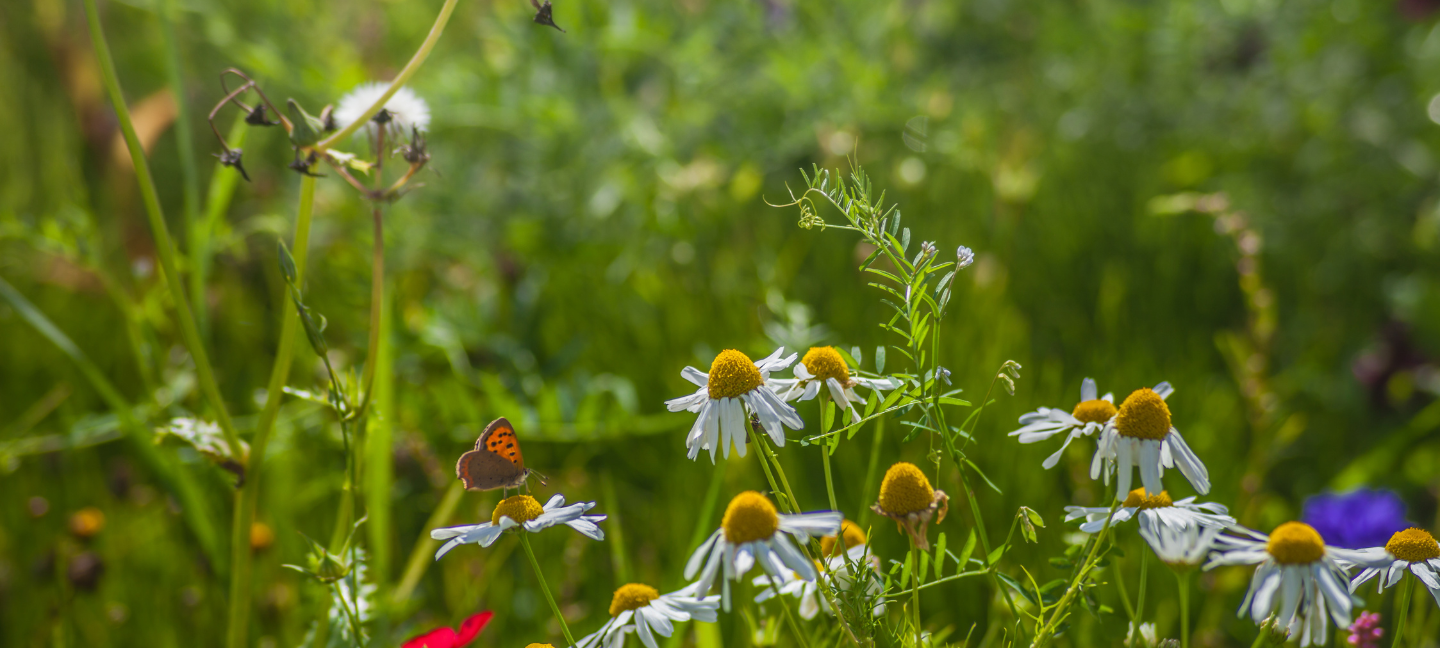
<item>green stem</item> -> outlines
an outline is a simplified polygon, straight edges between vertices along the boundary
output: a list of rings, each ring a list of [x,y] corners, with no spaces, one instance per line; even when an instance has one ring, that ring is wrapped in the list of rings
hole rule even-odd
[[[795,498],[776,453],[769,446],[766,442],[766,437],[756,432],[752,426],[750,430],[752,439],[760,454],[760,462],[773,489],[777,494],[775,477],[771,473],[767,460],[773,462],[775,471],[779,476],[780,484],[783,485],[785,494],[790,503],[792,513],[800,513],[798,502]],[[820,593],[825,597],[832,610],[836,611],[836,618],[849,639],[857,646],[862,645],[850,627],[828,587],[817,587]],[[809,545],[802,543],[797,543],[807,560],[816,561],[815,557],[811,555]]]
[[[399,583],[391,594],[391,603],[397,606],[408,600],[427,568],[433,561],[431,556],[438,542],[429,536],[429,530],[445,526],[451,518],[465,491],[461,482],[456,479],[451,485],[434,511],[423,526],[420,536],[417,540],[407,561],[406,568]]]
[[[409,79],[421,67],[439,39],[456,5],[459,0],[446,0],[426,39],[411,59],[395,78],[385,92],[356,120],[316,145],[315,150],[324,151],[342,141],[368,122]]]
[[[1187,569],[1177,573],[1177,578],[1179,585],[1179,602],[1181,610],[1181,648],[1189,648],[1190,635],[1189,626],[1189,602],[1191,571]]]
[[[552,596],[529,541],[527,533],[522,530],[520,534],[521,543],[533,568],[543,594],[548,602],[560,625],[568,645],[573,646],[575,642],[558,605]]]
[[[821,446],[824,473],[829,503],[832,511],[840,511],[837,501],[834,488],[831,465],[829,442]],[[838,443],[838,439],[834,441]]]
[[[267,387],[266,400],[258,420],[251,448],[249,478],[238,496],[232,531],[231,577],[227,643],[227,648],[241,648],[246,645],[251,583],[251,555],[249,545],[249,531],[255,517],[267,446],[276,421],[291,367],[299,322],[294,300],[285,295],[281,297],[282,307],[281,332],[275,361]],[[306,175],[301,181],[295,233],[292,249],[298,284],[304,281],[315,191],[315,178]]]
[[[774,597],[781,609],[786,621],[802,647],[809,648],[810,643],[808,638],[795,618],[783,594],[781,593],[779,584],[776,578],[772,574],[769,578],[770,585],[774,593]]]
[[[1404,579],[1405,583],[1401,588],[1394,612],[1396,618],[1394,635],[1392,641],[1392,648],[1400,648],[1410,611],[1411,601],[1415,587],[1416,578],[1409,577]]]
[[[1141,561],[1138,593],[1134,617],[1132,620],[1130,643],[1134,645],[1139,634],[1139,628],[1143,619],[1145,603],[1147,581],[1148,551],[1141,550]],[[1117,571],[1117,581],[1121,580]]]
[[[156,246],[163,276],[176,307],[183,340],[194,361],[201,390],[213,409],[231,455],[241,463],[245,463],[238,435],[222,397],[207,352],[203,346],[190,304],[179,273],[175,250],[143,148],[136,133],[101,24],[95,0],[84,0],[92,43],[100,68],[101,77],[128,148]]]
[[[913,609],[916,644],[917,648],[923,645],[921,613],[920,612],[920,582],[923,576],[921,568],[920,555],[916,541],[914,537],[910,537],[910,550],[913,569],[912,593],[911,602]]]
[[[372,389],[378,363],[384,296],[385,263],[383,229],[383,218],[380,206],[377,202],[373,208],[373,228],[372,277],[370,325],[367,353],[361,383],[361,402],[355,414],[357,420],[362,420],[367,414],[372,395]],[[377,164],[376,177],[380,178]]]
[[[193,140],[190,128],[190,111],[185,92],[182,60],[175,29],[176,0],[162,0],[158,9],[161,39],[165,51],[167,79],[176,105],[176,117],[173,127],[176,137],[176,143],[181,176],[182,201],[187,247],[191,264],[188,268],[192,276],[196,273],[199,260],[198,254],[204,248],[200,243],[200,200],[198,166],[195,161]],[[202,294],[194,294],[192,289],[192,297],[200,330],[204,333],[208,331],[207,311]]]
[[[1121,600],[1122,605],[1132,626],[1134,626],[1137,619],[1136,610],[1128,594],[1128,589],[1118,571],[1118,566],[1116,570],[1115,584]]]
[[[1065,593],[1052,609],[1054,613],[1046,624],[1038,630],[1030,648],[1038,648],[1047,644],[1057,627],[1067,616],[1066,611],[1079,593],[1081,585],[1095,567],[1098,560],[1100,547],[1103,546],[1112,528],[1113,515],[1122,503],[1117,494],[1105,522],[1090,551]]]
[[[869,506],[874,502],[871,492],[871,484],[876,483],[878,473],[879,461],[884,435],[884,424],[885,420],[882,416],[876,423],[876,429],[873,441],[866,473],[862,488],[862,499],[860,505],[857,509],[864,516],[874,515]]]

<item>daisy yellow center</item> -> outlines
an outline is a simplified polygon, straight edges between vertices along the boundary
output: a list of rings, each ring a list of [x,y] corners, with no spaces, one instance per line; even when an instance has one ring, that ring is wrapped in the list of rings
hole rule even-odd
[[[554,648],[553,644],[547,644],[531,643],[525,648]]]
[[[518,523],[526,522],[534,519],[545,512],[537,500],[528,495],[518,495],[502,500],[496,507],[492,515],[492,524],[498,524],[501,517],[508,517]]]
[[[1418,562],[1440,558],[1440,546],[1432,535],[1427,531],[1416,528],[1412,528],[1395,533],[1385,547],[1389,553],[1399,559],[1409,562]]]
[[[779,521],[776,509],[769,499],[755,491],[745,491],[734,497],[727,507],[722,522],[722,528],[728,541],[733,544],[741,544],[772,537],[778,529]]]
[[[1143,487],[1131,491],[1121,506],[1128,508],[1148,509],[1173,507],[1173,502],[1167,491],[1162,491],[1158,494],[1152,496]]]
[[[609,610],[612,617],[618,616],[620,612],[639,609],[648,605],[653,601],[659,598],[659,592],[654,588],[647,585],[636,583],[631,583],[623,586],[615,591]]]
[[[885,512],[895,515],[906,515],[930,508],[934,502],[935,493],[927,478],[919,468],[909,462],[898,462],[888,469],[884,477],[880,488],[879,505]]]
[[[1095,399],[1077,404],[1072,412],[1073,417],[1083,423],[1106,423],[1116,414],[1116,408],[1112,402],[1101,399]]]
[[[832,347],[812,347],[801,360],[808,371],[817,378],[823,381],[830,378],[834,378],[843,385],[849,382],[849,370],[847,365],[840,354]]]
[[[713,361],[710,369],[708,381],[708,390],[710,399],[733,398],[745,394],[763,384],[763,378],[758,368],[748,356],[738,350],[723,350]]]
[[[1149,388],[1142,388],[1134,392],[1121,404],[1115,417],[1116,431],[1122,436],[1145,439],[1160,440],[1165,438],[1171,428],[1171,415],[1166,403],[1159,395]]]
[[[843,552],[865,543],[865,533],[851,520],[843,520],[840,538],[833,536],[823,536],[820,541],[823,556],[840,556]],[[843,537],[843,549],[836,541]]]
[[[1322,537],[1312,526],[1299,522],[1288,522],[1279,526],[1270,534],[1266,549],[1276,562],[1283,564],[1308,564],[1320,560],[1326,553]]]

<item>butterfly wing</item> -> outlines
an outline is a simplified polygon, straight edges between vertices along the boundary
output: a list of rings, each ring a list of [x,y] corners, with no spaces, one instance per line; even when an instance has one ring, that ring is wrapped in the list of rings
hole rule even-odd
[[[513,428],[506,419],[500,418],[490,424],[478,439],[474,450],[464,453],[457,462],[457,476],[467,490],[491,490],[499,488],[516,488],[528,478],[529,471],[524,468],[522,455]]]

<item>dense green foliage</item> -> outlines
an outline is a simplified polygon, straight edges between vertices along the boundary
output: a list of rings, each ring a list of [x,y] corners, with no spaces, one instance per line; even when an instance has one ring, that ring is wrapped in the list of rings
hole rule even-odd
[[[1063,505],[1100,502],[1106,493],[1088,477],[1091,445],[1076,442],[1055,471],[1039,467],[1053,446],[1020,446],[1004,434],[1037,405],[1071,408],[1086,375],[1120,395],[1168,379],[1175,421],[1211,470],[1214,500],[1259,530],[1296,517],[1305,496],[1364,483],[1399,490],[1415,522],[1434,527],[1440,458],[1434,355],[1440,353],[1440,129],[1440,32],[1419,3],[1308,2],[964,2],[559,0],[554,15],[563,33],[534,24],[526,2],[462,3],[430,59],[409,85],[431,104],[430,169],[385,213],[388,299],[374,419],[365,435],[361,537],[379,593],[390,596],[431,526],[488,520],[497,494],[465,493],[451,517],[426,524],[454,482],[451,463],[495,416],[515,421],[530,465],[550,477],[542,492],[597,502],[609,538],[599,544],[565,531],[533,539],[573,630],[586,635],[603,622],[613,588],[634,580],[673,590],[700,533],[719,524],[720,509],[704,506],[717,469],[721,496],[767,487],[754,455],[712,465],[682,459],[693,415],[666,413],[663,401],[694,390],[679,373],[733,347],[759,359],[778,345],[858,347],[869,370],[889,312],[857,267],[869,252],[852,232],[799,228],[791,196],[812,164],[848,172],[852,153],[919,240],[975,248],[978,261],[956,281],[938,360],[977,405],[1006,359],[1024,366],[1013,397],[996,388],[967,454],[1003,492],[976,490],[995,544],[1022,504],[1046,519],[1036,544],[1016,544],[1000,571],[1045,582],[1067,574],[1045,563],[1064,550]],[[152,444],[123,425],[210,414],[156,262],[154,242],[76,0],[23,0],[0,7],[0,277],[73,340],[126,403],[119,412],[74,360],[28,323],[16,299],[0,300],[0,645],[223,645],[234,477],[186,447]],[[280,129],[245,130],[246,184],[209,156],[221,150],[203,117],[224,94],[216,77],[227,66],[246,70],[277,103],[292,96],[314,111],[364,81],[390,79],[425,37],[439,2],[182,2],[175,13],[185,121],[176,121],[158,0],[103,3],[100,13],[188,275],[208,266],[199,320],[224,397],[247,439],[261,409],[288,296],[275,250],[292,235],[299,182]],[[280,565],[304,562],[309,538],[331,539],[346,465],[340,430],[322,403],[286,399],[261,481],[258,518],[275,537],[256,557],[251,645],[296,646],[328,603],[327,590]],[[483,550],[469,545],[426,568],[408,599],[386,603],[372,634],[385,645],[486,608],[498,614],[477,645],[515,646],[561,639],[514,537]],[[319,181],[304,300],[323,316],[335,371],[358,374],[367,360],[371,236],[369,204],[333,175]],[[990,580],[975,577],[926,590],[925,625],[973,645],[1000,645],[1012,617]],[[834,454],[836,496],[847,517],[873,529],[878,554],[903,561],[906,538],[868,510],[879,483],[866,483],[872,424]],[[1249,573],[1233,567],[1201,576],[1194,645],[1250,645],[1255,625],[1234,617]],[[779,453],[804,508],[827,508],[819,450],[792,442]],[[901,459],[927,466],[926,446],[893,421],[881,429],[881,468]],[[1164,637],[1179,635],[1171,578],[1152,569],[1151,617]],[[956,545],[974,525],[951,463],[939,485],[958,500],[940,530]],[[1117,644],[1127,621],[1120,613],[1077,617],[1072,635]],[[328,380],[312,350],[298,344],[290,386],[323,394]],[[104,529],[87,540],[70,532],[71,514],[88,506],[104,512]],[[723,645],[745,645],[756,617],[721,615]],[[94,582],[67,577],[82,554],[104,564]],[[797,407],[812,428],[821,424],[811,401]],[[216,123],[227,134],[240,116],[227,108]],[[1435,636],[1435,612],[1414,636]],[[1121,546],[1143,552],[1131,529]]]

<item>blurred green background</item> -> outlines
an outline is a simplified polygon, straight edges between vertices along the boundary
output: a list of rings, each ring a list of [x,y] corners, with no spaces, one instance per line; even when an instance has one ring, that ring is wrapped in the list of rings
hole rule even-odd
[[[1024,564],[1042,581],[1065,575],[1044,563],[1063,548],[1062,506],[1101,500],[1087,473],[1091,443],[1076,443],[1057,470],[1039,468],[1054,445],[1020,447],[1005,436],[1019,414],[1042,405],[1071,408],[1086,375],[1118,394],[1169,379],[1176,423],[1211,470],[1215,500],[1260,530],[1296,516],[1304,496],[1364,484],[1399,490],[1415,522],[1433,528],[1440,477],[1440,377],[1434,366],[1440,350],[1440,36],[1433,1],[1097,0],[1078,2],[791,0],[558,0],[554,13],[565,34],[533,24],[527,2],[462,2],[434,54],[409,86],[430,102],[432,161],[420,188],[387,210],[388,364],[381,367],[382,417],[366,441],[366,542],[382,597],[392,591],[451,481],[451,463],[497,415],[517,422],[529,465],[551,476],[541,492],[600,502],[609,539],[602,545],[562,530],[535,539],[577,637],[600,627],[613,589],[630,579],[676,589],[695,529],[719,524],[697,518],[716,467],[682,460],[691,415],[666,413],[662,401],[692,391],[679,372],[731,347],[761,358],[779,344],[861,346],[868,370],[886,312],[855,267],[865,254],[851,233],[798,229],[796,208],[777,209],[811,164],[844,169],[852,152],[920,239],[975,248],[978,260],[958,281],[941,361],[977,403],[1006,358],[1025,366],[1015,397],[1002,393],[980,421],[972,456],[1005,493],[979,493],[994,543],[1022,504],[1046,516],[1040,544],[1017,547],[1005,570]],[[232,477],[187,450],[127,441],[114,413],[76,365],[23,320],[12,303],[0,303],[0,645],[170,646],[223,643]],[[117,63],[181,249],[187,229],[178,129],[194,142],[201,212],[216,209],[205,333],[224,393],[243,431],[253,424],[275,351],[283,286],[274,251],[292,232],[298,182],[279,131],[248,131],[245,162],[253,179],[217,201],[216,143],[203,117],[222,95],[216,75],[230,65],[248,71],[276,101],[292,96],[316,110],[364,81],[390,79],[426,34],[438,1],[178,0],[182,87],[171,84],[155,5],[139,0],[100,5]],[[205,411],[154,256],[132,169],[103,95],[80,4],[72,0],[8,0],[0,11],[0,275],[70,335],[150,425]],[[296,646],[326,601],[324,590],[279,565],[303,561],[304,535],[329,538],[344,466],[338,429],[317,405],[287,400],[261,489],[257,565],[252,640],[261,646]],[[467,545],[427,569],[410,599],[387,607],[376,638],[387,644],[488,607],[498,615],[477,646],[514,646],[561,639],[512,537],[486,550]],[[333,359],[347,372],[365,362],[371,240],[368,205],[336,177],[320,181],[306,300],[328,319]],[[926,596],[927,624],[995,642],[1003,618],[988,582],[967,579]],[[847,516],[875,527],[877,551],[901,559],[904,539],[860,507],[877,486],[865,483],[870,427],[836,453],[838,495]],[[1248,575],[1238,568],[1209,575],[1197,646],[1249,645],[1254,626],[1233,616]],[[802,502],[825,507],[819,452],[793,443],[781,455]],[[765,486],[753,456],[725,463],[721,497]],[[1168,576],[1151,574],[1160,634],[1179,632]],[[925,460],[922,441],[905,446],[894,423],[884,429],[882,463]],[[496,494],[465,494],[449,524],[488,519]],[[290,385],[323,390],[321,365],[302,347]],[[71,515],[89,506],[104,514],[98,534],[74,534]],[[163,467],[201,494],[184,516]],[[721,618],[724,645],[749,645],[739,616]],[[961,538],[973,521],[957,507],[938,530]],[[176,121],[176,90],[188,105],[188,122]]]

